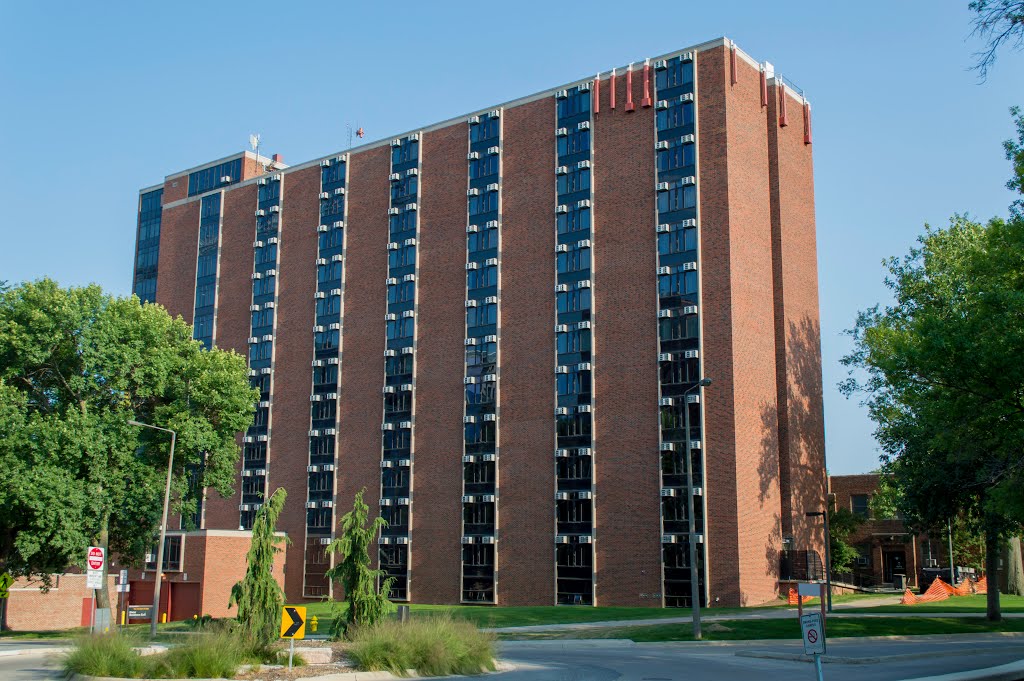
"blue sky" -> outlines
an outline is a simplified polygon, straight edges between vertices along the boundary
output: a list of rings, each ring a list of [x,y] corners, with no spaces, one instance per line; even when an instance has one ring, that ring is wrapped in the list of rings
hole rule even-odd
[[[373,140],[723,35],[803,88],[812,102],[828,459],[832,473],[862,472],[877,467],[877,447],[864,409],[839,395],[834,385],[845,376],[837,361],[850,347],[842,331],[852,325],[856,311],[886,299],[881,259],[906,252],[925,222],[940,226],[957,211],[981,217],[1005,213],[1011,197],[1004,185],[1010,171],[999,144],[1013,133],[1007,107],[1024,103],[1024,54],[1004,52],[984,85],[967,69],[980,43],[971,40],[967,0],[838,3],[752,2],[689,3],[393,2],[56,3],[6,2],[2,10],[6,36],[0,44],[0,149],[7,161],[0,165],[0,278],[15,282],[49,275],[68,285],[95,282],[120,295],[130,291],[137,191],[170,173],[245,149],[249,133],[260,131],[264,150],[296,163],[346,148],[346,125],[362,126]]]

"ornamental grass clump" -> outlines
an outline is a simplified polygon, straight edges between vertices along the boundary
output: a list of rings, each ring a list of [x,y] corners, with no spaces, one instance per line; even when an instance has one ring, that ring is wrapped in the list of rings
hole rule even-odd
[[[494,635],[480,630],[472,623],[443,616],[414,619],[406,623],[385,621],[373,626],[353,628],[350,632],[351,644],[348,653],[360,668],[369,671],[385,670],[404,676],[408,670],[415,670],[420,676],[440,676],[454,674],[478,674],[495,669],[494,652]]]
[[[143,659],[132,647],[138,642],[131,638],[114,633],[95,636],[84,636],[76,639],[72,650],[64,657],[63,664],[64,669],[69,675],[73,673],[91,676],[102,676],[136,678],[143,676],[144,668]]]

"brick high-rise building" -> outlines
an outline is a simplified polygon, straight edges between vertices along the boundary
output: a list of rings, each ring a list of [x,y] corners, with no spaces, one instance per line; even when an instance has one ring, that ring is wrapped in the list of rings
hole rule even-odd
[[[824,505],[825,479],[810,110],[800,92],[723,38],[295,166],[245,153],[178,173],[141,193],[135,291],[195,324],[196,338],[248,355],[252,382],[262,391],[255,422],[242,437],[237,493],[230,499],[207,495],[194,530],[171,537],[175,583],[229,583],[234,576],[215,574],[218,550],[236,555],[264,495],[284,486],[290,495],[278,528],[289,535],[283,582],[290,602],[329,595],[324,549],[358,490],[389,522],[379,541],[379,564],[396,579],[392,597],[422,603],[689,605],[689,540],[696,542],[701,599],[713,605],[756,604],[776,597],[781,550],[822,550],[821,520],[804,516]],[[692,450],[695,532],[690,538],[685,457]],[[182,604],[172,618],[192,615]]]

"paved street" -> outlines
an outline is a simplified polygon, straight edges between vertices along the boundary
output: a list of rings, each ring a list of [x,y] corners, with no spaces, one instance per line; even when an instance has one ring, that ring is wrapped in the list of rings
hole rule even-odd
[[[0,678],[4,681],[49,681],[63,678],[56,655],[52,653],[35,653],[27,655],[0,656]],[[1,651],[12,646],[0,646]]]
[[[800,642],[743,642],[712,644],[675,643],[634,644],[622,641],[591,641],[504,642],[501,647],[503,660],[518,666],[518,670],[497,674],[504,681],[718,681],[724,679],[748,679],[788,681],[814,678],[813,666],[807,662],[788,659],[767,659],[759,655],[793,656],[801,653]],[[892,681],[996,666],[1024,659],[1024,637],[983,636],[923,637],[928,640],[838,641],[829,644],[829,654],[841,661],[829,661],[825,666],[825,677],[831,681]]]

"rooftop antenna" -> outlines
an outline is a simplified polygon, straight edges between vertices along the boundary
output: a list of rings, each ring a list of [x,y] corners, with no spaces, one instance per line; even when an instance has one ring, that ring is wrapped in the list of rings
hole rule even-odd
[[[351,123],[346,123],[348,142],[348,149],[351,150],[353,142],[353,132],[352,128]],[[356,136],[361,139],[365,136],[365,132],[363,128],[359,127],[355,132]]]
[[[249,141],[250,145],[257,157],[257,164],[259,161],[259,148],[261,137],[259,133],[255,133],[249,135]]]

